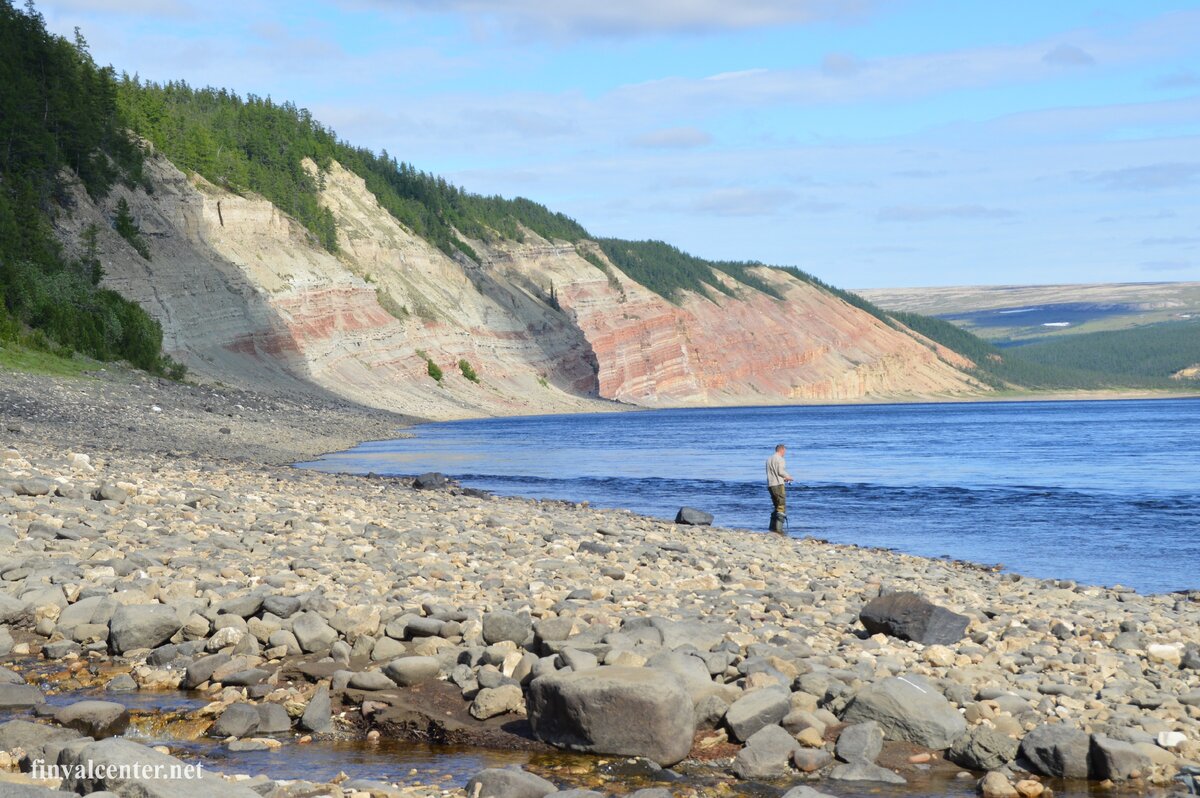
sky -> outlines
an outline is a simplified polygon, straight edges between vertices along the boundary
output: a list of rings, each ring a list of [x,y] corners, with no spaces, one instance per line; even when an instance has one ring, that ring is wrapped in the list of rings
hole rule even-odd
[[[1169,0],[1009,0],[1003,3],[950,0],[347,0],[40,0],[49,27],[67,36],[79,25],[97,61],[148,79],[225,87],[306,107],[348,141],[388,153],[479,193],[528,196],[580,221],[593,235],[664,240],[700,256],[798,266],[842,287],[866,287],[1200,280],[1200,3]]]

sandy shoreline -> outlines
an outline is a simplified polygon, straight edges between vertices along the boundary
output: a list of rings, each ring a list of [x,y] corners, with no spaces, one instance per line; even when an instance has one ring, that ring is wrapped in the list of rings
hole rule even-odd
[[[143,692],[194,684],[212,702],[187,722],[200,729],[270,703],[284,709],[283,746],[305,733],[421,739],[449,735],[474,744],[530,742],[528,722],[537,720],[530,684],[535,676],[622,672],[648,664],[664,695],[682,689],[697,730],[688,759],[735,792],[758,781],[779,788],[833,778],[838,735],[847,722],[879,723],[890,741],[869,767],[883,767],[916,789],[933,773],[966,773],[948,757],[1019,780],[1030,762],[1012,763],[1020,741],[1043,732],[1076,734],[1071,774],[1128,779],[1133,786],[1168,785],[1177,768],[1200,757],[1200,605],[1186,595],[1154,596],[990,572],[973,565],[733,530],[688,528],[628,513],[553,502],[492,498],[455,490],[414,491],[409,480],[365,478],[295,469],[290,463],[367,440],[392,437],[409,419],[343,405],[160,383],[142,376],[116,372],[85,384],[15,374],[0,387],[0,607],[15,640],[3,664],[25,671],[58,663],[69,676],[52,689],[88,688],[125,672]],[[917,592],[967,619],[962,639],[926,645],[863,631],[858,614],[873,597],[905,589]],[[936,707],[911,706],[915,741],[884,717],[863,721],[873,691],[893,689],[898,678],[929,685]],[[770,699],[761,729],[789,735],[784,772],[758,777],[746,760],[778,755],[752,741],[746,706]],[[593,775],[557,781],[622,794],[643,783]],[[963,751],[946,751],[928,729],[949,723]],[[303,719],[327,697],[326,718]],[[256,740],[255,730],[230,725],[236,736]],[[1001,762],[983,756],[999,745]]]

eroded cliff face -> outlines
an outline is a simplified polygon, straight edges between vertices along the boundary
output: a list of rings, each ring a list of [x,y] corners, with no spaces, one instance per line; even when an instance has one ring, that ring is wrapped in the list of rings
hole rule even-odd
[[[119,188],[99,207],[77,190],[74,210],[59,220],[60,235],[68,248],[78,251],[81,231],[93,222],[101,229],[99,253],[106,271],[105,284],[144,305],[164,326],[165,348],[203,376],[288,390],[321,390],[363,403],[429,418],[604,409],[606,398],[648,406],[855,400],[956,395],[982,391],[960,368],[969,364],[905,330],[898,330],[787,273],[763,268],[760,275],[785,293],[783,302],[730,281],[737,297],[689,295],[673,305],[611,267],[604,271],[585,260],[573,244],[546,241],[529,232],[522,243],[470,241],[480,261],[449,257],[407,230],[379,206],[360,178],[334,164],[324,176],[323,200],[337,219],[340,252],[330,255],[296,222],[259,196],[240,196],[180,172],[159,156],[147,161],[152,193]],[[145,261],[111,230],[112,211],[121,195],[127,199],[151,248],[152,260]],[[459,372],[458,361],[467,360],[480,377],[476,384]],[[427,357],[444,371],[441,384],[428,375]]]

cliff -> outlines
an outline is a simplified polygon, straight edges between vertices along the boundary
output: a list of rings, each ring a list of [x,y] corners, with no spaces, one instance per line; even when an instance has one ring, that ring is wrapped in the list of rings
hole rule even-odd
[[[55,220],[60,240],[77,253],[82,231],[93,222],[101,229],[98,247],[107,285],[144,306],[164,327],[164,349],[204,377],[289,391],[320,390],[366,404],[436,419],[502,414],[603,410],[608,399],[648,406],[872,400],[962,395],[984,390],[963,370],[972,364],[897,325],[893,327],[787,272],[763,267],[757,274],[776,288],[781,300],[726,278],[734,295],[685,293],[675,305],[621,274],[591,243],[551,242],[525,230],[522,242],[469,240],[478,257],[448,256],[405,228],[379,204],[360,178],[335,163],[321,176],[321,201],[335,215],[339,254],[322,249],[307,230],[260,196],[231,194],[153,154],[146,159],[147,189],[119,186],[99,205],[76,186],[69,211]],[[125,197],[150,247],[152,259],[144,259],[110,229],[113,208]],[[479,374],[476,383],[459,371],[463,359]],[[427,358],[443,370],[440,383],[429,376]],[[601,269],[580,254],[585,251],[607,268]]]

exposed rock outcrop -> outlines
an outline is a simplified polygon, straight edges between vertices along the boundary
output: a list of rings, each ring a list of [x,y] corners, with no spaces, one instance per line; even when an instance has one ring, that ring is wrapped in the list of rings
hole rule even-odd
[[[547,241],[526,230],[524,241],[470,241],[479,262],[460,254],[449,257],[407,229],[381,207],[360,178],[335,163],[322,175],[322,200],[337,220],[339,253],[324,251],[304,228],[262,197],[234,194],[195,176],[185,176],[159,155],[145,163],[151,192],[118,186],[101,207],[77,189],[72,210],[57,220],[67,250],[79,251],[82,230],[95,223],[106,285],[139,302],[164,325],[164,348],[202,376],[285,391],[323,391],[362,403],[430,418],[602,409],[599,398],[650,406],[834,401],[976,393],[984,389],[960,369],[971,364],[906,329],[893,327],[786,272],[763,268],[756,273],[785,298],[781,300],[723,277],[736,296],[684,294],[675,305],[628,278],[585,241],[579,245],[608,266],[602,271],[583,257],[575,244]],[[143,259],[109,228],[113,209],[120,198],[127,199],[150,247],[152,260]],[[458,368],[464,359],[478,375],[478,383]],[[442,379],[430,377],[430,361],[441,369]]]

